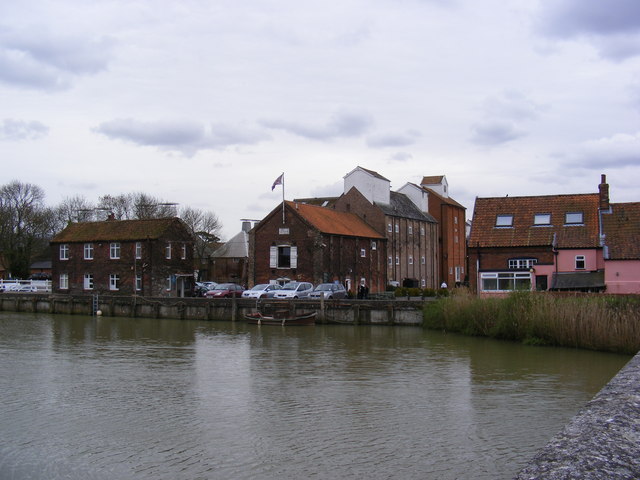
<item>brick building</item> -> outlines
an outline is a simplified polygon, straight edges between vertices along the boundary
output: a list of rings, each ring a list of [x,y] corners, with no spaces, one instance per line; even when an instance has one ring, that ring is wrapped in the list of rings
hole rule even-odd
[[[189,296],[193,285],[193,239],[187,226],[178,217],[146,220],[114,220],[74,223],[70,224],[50,241],[52,252],[52,280],[54,293],[162,296]]]
[[[338,281],[354,293],[361,283],[366,284],[372,293],[384,290],[386,283],[386,239],[360,218],[352,213],[338,212],[332,209],[290,201],[286,201],[261,220],[250,232],[249,249],[249,285],[285,279],[310,282],[315,284]]]
[[[209,258],[210,265],[209,270],[209,274],[212,280],[218,283],[235,283],[247,286],[248,280],[248,266],[249,232],[251,228],[251,222],[247,221],[243,221],[242,226],[242,230],[237,234],[214,250]]]

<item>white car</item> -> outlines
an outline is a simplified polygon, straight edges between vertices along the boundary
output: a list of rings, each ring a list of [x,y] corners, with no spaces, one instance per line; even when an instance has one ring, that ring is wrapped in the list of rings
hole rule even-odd
[[[265,298],[271,296],[270,293],[281,287],[277,284],[258,284],[248,290],[245,290],[242,294],[242,298],[255,298],[253,299],[261,298]]]
[[[275,290],[273,298],[280,299],[287,299],[306,298],[313,290],[313,285],[308,282],[290,282],[281,287],[277,290]]]

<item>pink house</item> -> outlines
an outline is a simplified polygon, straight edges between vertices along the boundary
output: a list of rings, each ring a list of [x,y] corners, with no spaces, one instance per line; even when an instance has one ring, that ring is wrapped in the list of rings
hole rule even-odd
[[[603,232],[603,251],[605,278],[608,293],[625,294],[640,294],[640,203],[617,203],[610,204],[609,208],[601,211],[601,216]]]

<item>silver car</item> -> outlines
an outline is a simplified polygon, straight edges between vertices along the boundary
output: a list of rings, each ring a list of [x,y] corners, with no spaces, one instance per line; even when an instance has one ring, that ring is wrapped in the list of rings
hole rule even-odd
[[[347,293],[343,285],[338,283],[323,283],[315,287],[314,291],[309,294],[309,298],[319,298],[324,297],[324,299],[333,299],[346,298]]]
[[[258,284],[248,290],[245,290],[242,294],[242,298],[266,298],[270,296],[270,293],[281,287],[276,284]]]
[[[308,282],[290,282],[281,287],[277,290],[275,290],[273,298],[280,299],[285,299],[306,298],[313,290],[313,285]]]

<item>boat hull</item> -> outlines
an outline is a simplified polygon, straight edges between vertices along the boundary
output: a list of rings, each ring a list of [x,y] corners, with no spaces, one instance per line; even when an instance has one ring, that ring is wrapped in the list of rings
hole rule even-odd
[[[249,314],[244,314],[244,317],[247,323],[261,325],[289,326],[304,325],[315,325],[316,312],[300,315],[293,317],[286,317],[280,318],[264,315],[258,312],[256,312]]]

